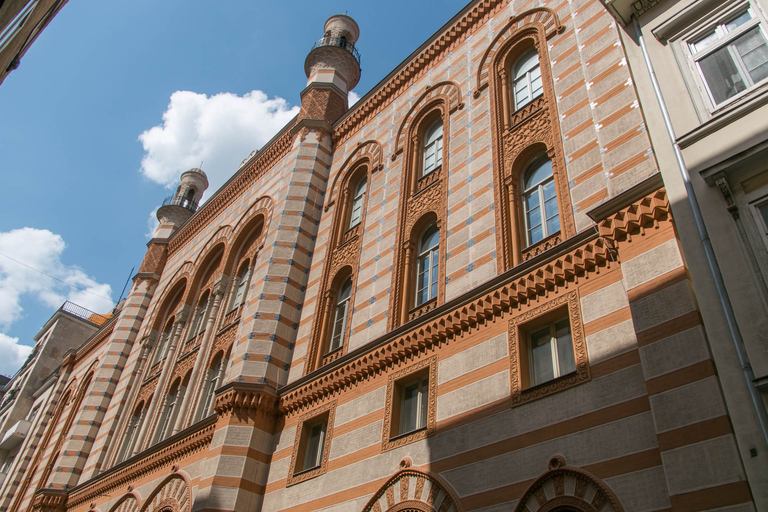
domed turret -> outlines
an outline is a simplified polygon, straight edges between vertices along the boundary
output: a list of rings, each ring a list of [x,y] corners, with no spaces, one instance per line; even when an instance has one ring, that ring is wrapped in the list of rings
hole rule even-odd
[[[347,109],[347,94],[358,84],[360,77],[360,56],[355,46],[359,36],[359,27],[353,19],[346,15],[334,15],[327,20],[324,27],[324,36],[314,44],[305,61],[305,72],[308,80],[307,87],[302,93],[302,111],[299,119],[323,120],[332,123]]]
[[[181,174],[180,183],[174,195],[170,196],[163,201],[163,205],[157,210],[157,217],[159,225],[155,233],[155,238],[166,238],[185,222],[197,209],[203,195],[209,184],[206,174],[200,168],[193,168]]]

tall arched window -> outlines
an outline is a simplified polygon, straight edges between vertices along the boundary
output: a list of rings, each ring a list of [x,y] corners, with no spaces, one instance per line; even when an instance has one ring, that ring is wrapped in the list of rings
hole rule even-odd
[[[358,182],[355,187],[351,205],[351,210],[348,230],[356,226],[361,222],[363,209],[365,201],[365,195],[367,188],[367,180],[364,175]]]
[[[164,406],[160,416],[157,422],[157,428],[154,437],[154,443],[160,442],[171,434],[182,398],[186,387],[181,383],[180,379],[177,379],[172,386],[170,391],[166,396]]]
[[[421,176],[425,176],[435,170],[442,165],[443,141],[443,126],[442,119],[438,119],[426,130],[424,138],[423,163]]]
[[[194,313],[194,317],[190,327],[190,330],[188,334],[188,339],[192,339],[203,331],[205,326],[205,319],[209,302],[209,293],[207,290],[202,296]]]
[[[233,310],[241,305],[245,299],[245,294],[250,276],[249,260],[246,260],[241,266],[236,279],[234,292],[231,304],[227,311]]]
[[[118,456],[117,461],[118,463],[130,458],[132,452],[140,429],[142,424],[146,409],[142,401],[136,408],[134,413],[130,419],[124,436],[124,441]]]
[[[327,353],[335,351],[343,346],[344,336],[346,329],[352,286],[351,275],[342,284],[337,294],[333,328],[332,334]]]
[[[532,245],[560,231],[560,222],[556,191],[551,161],[544,155],[539,155],[529,163],[523,175],[523,200],[526,246]]]
[[[532,48],[519,57],[512,67],[512,73],[513,91],[515,110],[519,109],[543,93],[542,79],[539,61],[539,57],[535,49]]]
[[[213,411],[215,394],[215,390],[220,386],[226,365],[226,361],[221,352],[213,361],[206,373],[206,378],[201,396],[201,400],[197,411],[195,420],[198,421],[209,416]]]
[[[160,361],[165,358],[171,339],[174,321],[174,317],[172,317],[167,322],[165,327],[159,338],[152,362],[153,366]]]
[[[433,224],[427,227],[420,239],[418,245],[416,290],[415,301],[415,305],[418,306],[436,297],[438,290],[439,244],[440,232],[436,225]]]

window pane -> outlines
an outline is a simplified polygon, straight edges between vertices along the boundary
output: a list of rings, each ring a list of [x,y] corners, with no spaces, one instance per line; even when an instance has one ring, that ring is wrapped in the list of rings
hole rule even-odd
[[[758,27],[756,27],[734,41],[734,45],[744,64],[753,82],[756,83],[768,77],[768,46]]]
[[[308,469],[319,466],[322,460],[322,451],[324,439],[325,423],[321,423],[311,427],[307,441],[304,462],[304,469]]]
[[[708,47],[719,39],[719,36],[714,29],[712,32],[698,41],[694,43],[690,44],[691,50],[694,54]]]
[[[513,78],[516,79],[520,78],[535,67],[538,67],[538,55],[534,49],[531,49],[523,54],[514,65],[513,74]]]
[[[421,409],[418,423],[417,428],[422,428],[426,427],[426,422],[428,411],[428,381],[425,379],[421,381],[420,394],[419,398]]]
[[[553,175],[552,164],[550,159],[540,159],[536,158],[525,174],[524,187],[527,190],[544,181],[548,178]]]
[[[714,99],[715,103],[720,103],[746,89],[743,79],[739,74],[737,68],[728,51],[728,47],[723,47],[704,58],[699,61],[701,71]]]
[[[419,259],[417,278],[417,286],[416,305],[420,305],[428,300],[428,290],[429,258],[428,255]]]
[[[514,85],[514,90],[515,108],[518,109],[528,103],[529,101],[528,82],[526,77],[524,77],[518,81]]]
[[[536,332],[531,335],[532,368],[531,375],[534,385],[536,385],[551,380],[555,377],[553,368],[551,348],[551,338],[549,326]]]
[[[557,346],[560,375],[565,375],[575,371],[575,363],[572,340],[571,337],[569,320],[565,319],[555,324],[555,328],[557,340]]]
[[[433,144],[425,148],[425,154],[423,174],[427,174],[432,171],[435,167],[435,145]]]
[[[759,212],[761,215],[766,227],[768,227],[768,203],[763,204],[757,207]]]
[[[752,17],[749,11],[746,11],[733,20],[725,24],[727,32],[731,32],[732,31],[739,26],[740,26],[749,21]]]
[[[435,159],[436,163],[435,166],[437,167],[441,165],[442,161],[442,157],[443,141],[442,137],[436,141],[435,146]]]
[[[401,418],[399,434],[403,434],[417,429],[418,396],[419,392],[419,383],[414,383],[403,388],[402,393],[402,398],[400,416]]]
[[[429,299],[433,298],[437,296],[438,278],[438,255],[439,249],[435,249],[432,253],[432,262],[430,282],[430,292]]]
[[[543,88],[542,83],[541,72],[539,66],[537,66],[531,71],[530,75],[532,94],[533,98],[540,96],[542,93]]]

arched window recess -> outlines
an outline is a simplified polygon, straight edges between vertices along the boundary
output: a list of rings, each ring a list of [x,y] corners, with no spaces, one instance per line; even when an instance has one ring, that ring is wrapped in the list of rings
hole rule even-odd
[[[218,351],[213,357],[205,373],[203,385],[200,392],[200,399],[194,415],[194,422],[199,421],[213,414],[215,401],[215,392],[223,383],[229,358],[229,353],[225,356],[223,351]]]
[[[319,320],[314,334],[309,360],[311,369],[326,365],[342,356],[346,351],[351,330],[350,323],[354,298],[354,279],[351,267],[347,266],[338,271],[329,288],[324,294],[319,306],[320,310]]]

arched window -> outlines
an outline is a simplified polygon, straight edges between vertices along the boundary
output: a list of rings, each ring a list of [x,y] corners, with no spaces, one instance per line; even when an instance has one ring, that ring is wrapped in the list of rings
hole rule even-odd
[[[358,182],[355,187],[351,205],[351,210],[348,230],[356,226],[361,222],[363,209],[365,202],[365,195],[367,188],[367,180],[364,175]]]
[[[539,155],[529,163],[523,175],[523,202],[526,246],[532,245],[560,231],[560,222],[556,191],[551,160],[544,155]]]
[[[142,401],[137,407],[134,413],[130,419],[124,436],[124,441],[118,456],[117,461],[118,463],[130,458],[140,429],[142,424],[146,409]]]
[[[206,375],[200,403],[197,411],[195,420],[198,421],[209,416],[213,412],[215,391],[221,384],[226,366],[226,362],[222,353],[213,360],[211,365],[208,369]]]
[[[519,109],[543,93],[543,89],[541,73],[538,54],[535,49],[530,49],[517,59],[512,68],[512,73],[513,91],[515,110]]]
[[[442,165],[443,141],[443,124],[441,118],[432,124],[425,132],[422,171],[421,175],[425,176],[438,168]]]
[[[158,420],[154,438],[154,443],[160,442],[167,437],[172,432],[181,399],[184,393],[184,387],[178,378],[171,388],[170,392],[166,396],[164,407]]]
[[[166,324],[165,328],[161,334],[155,352],[152,363],[153,366],[163,359],[164,359],[170,344],[174,320],[173,316]]]
[[[332,334],[327,353],[335,351],[343,346],[344,336],[346,329],[352,286],[351,275],[342,284],[337,294],[333,328]]]
[[[194,313],[194,317],[191,323],[190,330],[188,334],[188,339],[191,339],[195,337],[203,331],[205,327],[205,319],[209,302],[209,293],[207,290],[202,296]]]
[[[246,260],[241,266],[240,270],[238,273],[235,284],[235,290],[232,301],[228,310],[229,311],[233,310],[241,305],[245,299],[245,294],[250,276],[249,260]]]
[[[428,226],[419,240],[417,260],[417,272],[415,301],[415,305],[418,306],[436,297],[438,290],[438,278],[439,244],[440,232],[436,225],[433,224]]]

